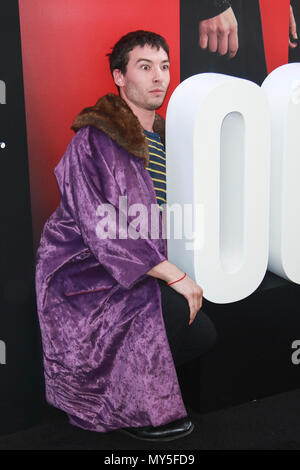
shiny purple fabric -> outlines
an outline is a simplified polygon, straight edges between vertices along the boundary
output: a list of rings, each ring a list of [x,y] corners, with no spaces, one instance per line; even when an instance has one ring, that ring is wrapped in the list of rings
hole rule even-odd
[[[96,207],[103,202],[113,204],[118,214],[118,197],[127,195],[129,205],[138,202],[146,205],[157,204],[152,180],[142,160],[130,154],[101,131],[91,126],[86,126],[79,130],[71,141],[64,155],[54,170],[61,197],[60,205],[46,222],[42,232],[36,260],[36,286],[38,313],[42,337],[46,395],[48,403],[66,412],[73,424],[89,430],[104,432],[124,427],[158,426],[188,415],[184,406],[162,316],[160,288],[156,279],[146,274],[151,268],[167,258],[166,243],[161,234],[161,215],[160,220],[160,237],[156,239],[98,239],[95,229],[99,218],[96,214]]]

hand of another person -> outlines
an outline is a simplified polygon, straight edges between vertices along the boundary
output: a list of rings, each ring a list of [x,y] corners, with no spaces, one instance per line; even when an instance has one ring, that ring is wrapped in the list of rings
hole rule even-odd
[[[209,19],[203,20],[199,22],[199,46],[203,49],[209,49],[209,51],[213,53],[217,52],[223,56],[227,54],[229,59],[231,59],[236,55],[239,46],[238,41],[238,24],[232,8],[230,7],[222,13],[215,17]]]
[[[193,322],[199,310],[201,309],[202,305],[203,289],[190,278],[186,275],[183,279],[169,286],[173,288],[173,289],[185,297],[188,302],[190,310],[190,317],[189,326]]]
[[[297,31],[297,27],[295,19],[293,9],[291,4],[290,6],[290,17],[289,28],[290,36],[289,43],[289,47],[294,49],[295,48],[298,46],[297,42],[292,42],[291,39],[292,38],[297,40],[298,38]]]

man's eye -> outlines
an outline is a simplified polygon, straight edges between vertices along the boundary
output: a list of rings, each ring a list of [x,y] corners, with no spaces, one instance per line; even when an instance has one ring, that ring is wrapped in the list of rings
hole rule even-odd
[[[148,70],[149,69],[149,65],[147,65],[145,64],[140,67],[144,70]]]
[[[163,65],[162,69],[163,67],[163,70],[168,70],[169,69],[169,65]]]

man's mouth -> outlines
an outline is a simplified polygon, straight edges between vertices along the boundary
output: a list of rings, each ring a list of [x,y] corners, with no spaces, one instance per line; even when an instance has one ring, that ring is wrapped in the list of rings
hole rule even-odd
[[[164,93],[164,90],[160,89],[153,89],[155,90],[151,90],[150,93],[159,94],[160,93]]]

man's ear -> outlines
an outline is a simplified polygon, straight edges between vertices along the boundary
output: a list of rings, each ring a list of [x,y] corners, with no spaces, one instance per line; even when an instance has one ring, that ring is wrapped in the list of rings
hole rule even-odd
[[[119,69],[114,69],[113,72],[113,76],[115,84],[119,87],[124,85],[124,77],[122,73]]]

